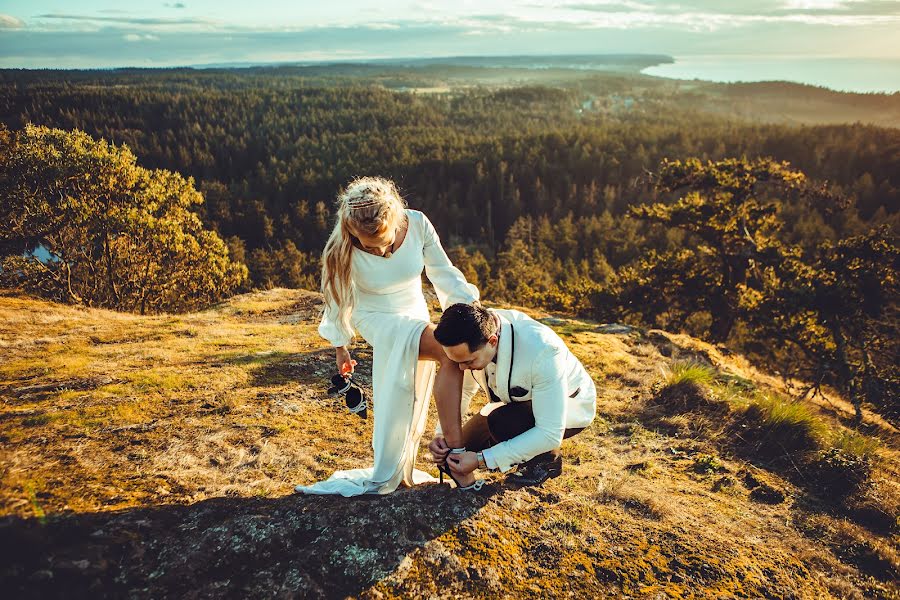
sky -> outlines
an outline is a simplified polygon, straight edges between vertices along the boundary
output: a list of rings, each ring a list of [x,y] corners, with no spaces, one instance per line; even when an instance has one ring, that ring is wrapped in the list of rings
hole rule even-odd
[[[0,67],[27,68],[157,67],[233,63],[293,62],[475,55],[649,53],[681,56],[784,56],[900,59],[900,0],[769,0],[747,1],[703,0],[508,1],[502,0],[409,1],[405,0],[292,0],[137,2],[130,0],[0,0]]]

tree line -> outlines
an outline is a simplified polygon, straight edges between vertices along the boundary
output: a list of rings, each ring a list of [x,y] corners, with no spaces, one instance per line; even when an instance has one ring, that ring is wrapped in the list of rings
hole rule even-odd
[[[538,306],[677,329],[731,344],[769,362],[803,370],[812,382],[832,384],[883,406],[896,390],[896,290],[893,279],[900,201],[900,130],[859,125],[804,127],[752,124],[700,112],[641,79],[591,77],[590,86],[474,88],[433,95],[400,93],[356,79],[322,81],[276,73],[202,73],[175,70],[158,72],[84,73],[69,77],[4,72],[0,81],[0,119],[18,136],[30,122],[109,141],[133,171],[180,173],[196,182],[169,178],[167,195],[191,199],[176,203],[180,215],[194,215],[218,242],[200,243],[218,260],[216,293],[197,296],[204,299],[252,287],[317,287],[320,251],[333,223],[332,201],[339,187],[355,175],[376,174],[396,179],[412,207],[427,211],[457,263],[491,300]],[[92,279],[100,298],[128,297],[127,310],[149,309],[133,282],[121,288]],[[86,160],[80,166],[85,172],[108,167]],[[48,175],[38,180],[43,188],[58,191]],[[110,254],[108,243],[93,253]],[[92,232],[110,229],[102,221]]]

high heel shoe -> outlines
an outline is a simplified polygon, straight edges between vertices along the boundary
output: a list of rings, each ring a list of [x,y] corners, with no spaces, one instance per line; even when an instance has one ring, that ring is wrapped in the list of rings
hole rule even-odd
[[[485,479],[478,479],[468,486],[462,486],[457,479],[452,471],[447,464],[446,461],[437,465],[439,472],[439,483],[443,485],[443,478],[444,474],[448,475],[453,481],[456,486],[456,488],[462,491],[470,491],[477,492],[481,490],[485,483]],[[459,448],[455,449],[451,449],[449,454],[460,454],[466,451],[465,448]]]
[[[344,395],[346,404],[350,412],[359,416],[363,419],[367,419],[367,411],[368,403],[364,393],[360,387],[353,380],[352,375],[346,375],[336,374],[331,377],[332,388],[331,386],[327,392]]]

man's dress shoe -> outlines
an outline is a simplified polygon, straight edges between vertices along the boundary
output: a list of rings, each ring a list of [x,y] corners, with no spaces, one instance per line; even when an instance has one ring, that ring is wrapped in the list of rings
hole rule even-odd
[[[506,481],[511,484],[521,486],[533,486],[540,485],[548,479],[559,476],[562,472],[562,456],[558,455],[550,459],[542,458],[538,460],[532,459],[521,465],[516,472],[507,476]]]

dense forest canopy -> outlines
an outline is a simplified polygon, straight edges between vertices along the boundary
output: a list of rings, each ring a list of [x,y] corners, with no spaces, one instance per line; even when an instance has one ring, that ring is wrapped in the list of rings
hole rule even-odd
[[[302,251],[321,249],[323,231],[313,231],[307,216],[323,201],[327,211],[338,187],[358,174],[379,173],[396,178],[415,207],[428,210],[445,235],[466,243],[489,243],[491,253],[518,216],[611,214],[615,218],[643,199],[629,189],[633,181],[664,158],[710,158],[770,156],[790,163],[813,178],[831,180],[857,196],[857,211],[864,220],[891,214],[900,203],[900,132],[859,125],[801,128],[730,121],[694,108],[696,92],[671,92],[655,78],[592,74],[563,87],[461,88],[438,94],[398,93],[362,78],[326,79],[287,75],[272,69],[213,72],[186,70],[165,71],[81,72],[68,79],[52,74],[42,79],[33,72],[2,72],[0,119],[13,130],[32,123],[69,130],[78,128],[93,136],[128,145],[145,167],[170,169],[195,178],[207,194],[208,219],[225,235],[239,235],[251,250],[291,238]],[[870,95],[873,101],[900,103],[889,96]],[[409,69],[405,76],[423,76],[420,70]],[[847,223],[828,223],[841,230]]]
[[[871,281],[836,294],[815,283],[836,273],[858,274],[870,259],[888,273],[896,266],[895,239],[900,224],[900,95],[847,94],[784,83],[726,85],[672,81],[633,74],[550,69],[537,73],[524,69],[428,64],[416,67],[361,65],[210,70],[0,71],[0,121],[15,133],[30,124],[76,131],[128,147],[142,168],[170,170],[194,179],[206,202],[194,206],[204,224],[227,241],[231,260],[249,266],[248,287],[317,287],[318,257],[332,223],[332,203],[338,188],[356,175],[377,174],[395,179],[412,207],[427,211],[457,263],[491,300],[536,305],[675,328],[729,342],[778,362],[786,355],[762,350],[762,311],[802,317],[798,302],[853,302]],[[778,189],[752,189],[753,207],[765,207],[755,233],[780,258],[767,263],[758,256],[732,273],[695,259],[716,255],[706,223],[672,218],[679,205],[714,211],[716,193],[664,184],[667,161],[691,160],[701,170],[720,172],[728,165],[785,165],[764,172],[796,173],[822,194],[791,194]],[[845,313],[848,327],[806,342],[811,355],[797,359],[813,369],[836,357],[835,339],[842,343],[846,371],[826,382],[853,389],[860,398],[875,384],[881,392],[896,384],[896,292],[887,281],[886,300],[871,314]],[[710,303],[691,303],[698,292],[728,308],[727,320]],[[655,281],[671,284],[651,301]],[[850,265],[851,254],[864,263]]]

